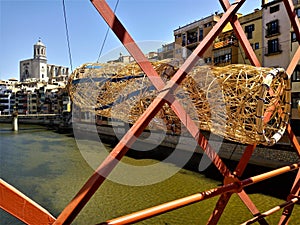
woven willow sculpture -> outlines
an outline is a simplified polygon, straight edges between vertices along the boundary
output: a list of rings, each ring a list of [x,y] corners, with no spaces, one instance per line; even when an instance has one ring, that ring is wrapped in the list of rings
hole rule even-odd
[[[254,144],[273,145],[280,139],[284,132],[289,117],[291,97],[290,93],[291,83],[283,69],[261,68],[240,64],[221,67],[196,66],[186,77],[174,93],[192,119],[196,122],[201,130],[210,131],[229,140],[247,144]],[[146,109],[157,95],[157,91],[135,62],[127,65],[120,63],[111,64],[85,64],[74,71],[68,85],[68,90],[75,105],[79,106],[84,111],[90,111],[104,117],[113,118],[133,124]],[[162,108],[148,126],[152,129],[163,129],[174,134],[180,134],[183,128],[178,118],[166,102]],[[154,68],[166,83],[178,69],[176,60],[165,60],[153,63]]]

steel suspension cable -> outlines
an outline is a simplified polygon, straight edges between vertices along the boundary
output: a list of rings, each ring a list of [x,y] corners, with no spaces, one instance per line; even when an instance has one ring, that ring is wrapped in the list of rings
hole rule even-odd
[[[100,58],[102,55],[103,50],[105,45],[105,43],[107,39],[110,28],[108,24],[107,26],[107,30],[102,44],[100,50],[97,61],[99,63]],[[116,4],[114,8],[114,9],[113,13],[114,11],[114,15],[116,11],[119,3],[119,0],[117,0]]]
[[[68,47],[69,61],[71,69],[71,72],[73,72],[72,60],[71,49],[70,45],[69,34],[67,22],[66,9],[65,4],[65,0],[62,0],[63,9],[64,19],[66,32],[66,36]]]

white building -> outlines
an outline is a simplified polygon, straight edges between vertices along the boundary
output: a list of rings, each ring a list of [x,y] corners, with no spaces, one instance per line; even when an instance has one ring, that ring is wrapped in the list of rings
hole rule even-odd
[[[23,82],[27,80],[31,80],[44,81],[48,83],[50,83],[54,82],[58,78],[61,80],[63,77],[63,81],[66,81],[68,77],[69,73],[69,69],[67,67],[59,66],[51,64],[48,64],[47,60],[46,51],[46,46],[42,43],[40,39],[39,39],[37,43],[33,45],[33,58],[20,61],[20,81]]]
[[[9,87],[9,85],[8,83],[4,81],[0,81],[0,115],[5,114],[10,114],[10,102],[12,91]]]
[[[290,45],[290,40],[291,36],[290,29],[290,20],[282,0],[274,0],[262,5],[263,10],[262,19],[262,27],[263,25],[262,34],[264,50],[263,65],[269,67],[282,67],[286,69],[290,62],[290,51],[289,53]]]

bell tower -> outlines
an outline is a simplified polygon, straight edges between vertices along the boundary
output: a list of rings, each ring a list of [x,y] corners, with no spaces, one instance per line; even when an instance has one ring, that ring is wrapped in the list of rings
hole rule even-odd
[[[46,54],[46,47],[41,41],[41,39],[39,39],[37,43],[34,46],[34,59],[42,59],[46,60],[47,59]]]
[[[36,44],[34,44],[34,52],[32,62],[32,73],[34,74],[33,78],[34,77],[41,81],[45,81],[48,82],[48,76],[47,67],[48,69],[47,62],[46,51],[46,47],[42,42],[40,38]]]

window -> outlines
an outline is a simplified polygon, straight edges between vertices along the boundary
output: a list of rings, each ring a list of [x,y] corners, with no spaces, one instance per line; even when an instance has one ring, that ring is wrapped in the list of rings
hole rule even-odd
[[[279,34],[279,24],[278,20],[274,20],[267,24],[267,36],[270,36],[274,35]]]
[[[182,46],[185,46],[186,44],[186,34],[183,34],[182,37]]]
[[[231,53],[227,53],[229,54],[219,55],[221,56],[214,57],[214,62],[216,65],[220,63],[230,63],[231,61]]]
[[[268,50],[267,54],[278,53],[282,52],[281,51],[280,44],[279,45],[279,40],[277,39],[272,39],[274,40],[269,40],[268,43]]]
[[[258,42],[254,44],[254,48],[255,50],[259,49],[259,43]]]
[[[291,40],[292,42],[296,42],[297,40],[296,34],[297,33],[293,32],[291,34]]]
[[[203,29],[201,27],[199,30],[199,41],[202,41],[204,37]]]
[[[300,93],[299,92],[297,93],[292,93],[292,97],[291,95],[292,99],[292,108],[298,108],[298,103],[300,100]]]
[[[197,36],[198,36],[197,32],[193,31],[189,32],[187,34],[187,44],[191,44],[197,42]]]
[[[273,13],[279,11],[280,8],[279,5],[274,5],[276,6],[270,7],[270,13]]]
[[[255,28],[254,24],[250,24],[252,25],[249,25],[245,27],[245,31],[247,35],[248,40],[249,39],[252,39],[253,37],[253,32],[255,29]]]
[[[212,26],[212,22],[211,22],[204,24],[205,29],[207,27],[211,27]]]
[[[295,82],[300,82],[300,66],[297,66],[292,75],[292,81]]]
[[[295,10],[296,14],[298,17],[299,19],[300,15],[300,8],[296,9]]]

